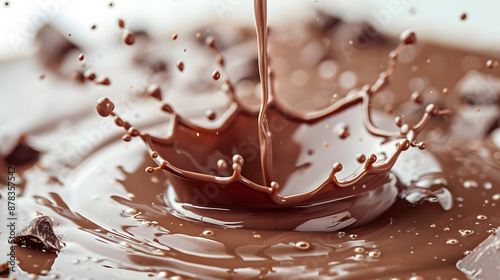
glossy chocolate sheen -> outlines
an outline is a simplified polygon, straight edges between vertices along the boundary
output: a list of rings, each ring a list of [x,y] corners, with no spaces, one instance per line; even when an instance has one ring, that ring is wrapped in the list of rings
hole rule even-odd
[[[414,146],[401,154],[392,169],[360,182],[361,195],[351,197],[341,188],[334,190],[341,201],[329,201],[329,192],[294,206],[278,207],[263,192],[225,194],[213,186],[182,183],[174,190],[175,181],[179,176],[162,170],[149,175],[143,170],[156,165],[138,137],[124,137],[128,144],[120,140],[121,129],[110,130],[110,135],[78,160],[68,161],[71,166],[65,174],[54,172],[55,166],[47,164],[49,158],[62,159],[69,150],[47,144],[74,131],[71,127],[56,128],[48,126],[31,139],[31,147],[43,151],[39,164],[21,173],[26,183],[18,200],[20,221],[29,221],[37,211],[54,219],[54,230],[66,245],[59,253],[40,252],[23,247],[17,247],[18,271],[8,277],[28,278],[30,274],[40,275],[38,279],[67,278],[88,278],[147,279],[179,276],[185,279],[392,279],[467,279],[455,264],[483,241],[499,224],[500,154],[494,134],[495,122],[472,137],[459,137],[457,131],[467,128],[468,123],[459,122],[459,116],[472,107],[478,122],[482,121],[482,105],[469,103],[456,85],[471,70],[479,70],[487,75],[498,75],[498,70],[471,61],[486,61],[488,57],[419,42],[401,53],[389,86],[373,98],[374,123],[388,131],[400,132],[393,119],[404,114],[404,123],[415,124],[425,112],[426,105],[432,102],[452,111],[452,115],[436,116],[417,138],[427,144],[423,151]],[[272,82],[276,98],[300,115],[320,111],[345,96],[347,92],[375,82],[386,67],[389,53],[398,46],[399,40],[381,37],[368,37],[369,44],[362,48],[353,43],[352,56],[344,57],[342,33],[356,43],[363,34],[355,34],[348,24],[335,20],[336,24],[295,23],[299,29],[272,27],[269,39],[269,64],[274,74]],[[178,58],[151,51],[165,45],[165,41],[144,41],[137,35],[134,45],[121,47],[147,46],[136,50],[143,60],[129,57],[134,69],[152,69],[148,61],[164,61],[173,77],[164,77],[164,73],[146,70],[148,87],[154,79],[161,89],[162,102],[175,103],[170,107],[163,106],[163,118],[153,115],[153,111],[161,111],[162,104],[141,90],[138,97],[146,115],[136,128],[163,139],[173,112],[207,127],[222,123],[224,113],[231,104],[226,94],[219,94],[227,77],[234,85],[236,94],[252,111],[259,106],[259,98],[252,93],[259,80],[255,36],[247,35],[237,40],[214,27],[211,32],[224,60],[225,72],[218,63],[211,64],[215,57],[194,35],[180,47],[198,51],[189,54],[197,59],[183,58],[181,69]],[[383,138],[373,137],[363,124],[360,102],[314,124],[280,117],[281,111],[268,110],[268,120],[282,131],[274,132],[273,145],[275,180],[293,182],[282,189],[288,195],[300,194],[314,175],[288,178],[288,171],[317,165],[320,181],[328,176],[335,162],[341,162],[347,172],[342,179],[360,170],[371,153],[382,153]],[[168,159],[185,168],[217,176],[231,176],[232,155],[239,154],[244,158],[242,173],[262,185],[259,146],[256,116],[240,114],[233,123],[243,128],[218,137],[181,129],[176,145],[158,153],[176,152],[181,156]],[[216,116],[211,120],[204,109],[187,116],[186,107],[196,106],[199,99],[212,101],[207,106]],[[93,115],[78,116],[77,129],[98,124],[90,104]],[[103,108],[100,115],[122,114],[117,102],[115,108]],[[410,100],[415,90],[422,92],[422,105]],[[203,77],[193,76],[194,63],[207,72]],[[111,75],[110,91],[125,80]],[[221,70],[220,80],[212,77],[215,69]],[[179,33],[176,44],[191,33]],[[252,34],[246,29],[235,29],[242,34]],[[73,81],[75,89],[87,86]],[[137,134],[128,127],[126,136]],[[125,120],[116,123],[126,127]],[[86,61],[93,53],[85,53]],[[231,200],[237,207],[229,207]],[[123,119],[134,119],[124,114]]]

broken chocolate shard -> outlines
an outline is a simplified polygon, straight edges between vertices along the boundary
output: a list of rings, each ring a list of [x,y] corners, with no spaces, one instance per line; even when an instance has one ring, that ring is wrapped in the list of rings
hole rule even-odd
[[[40,154],[40,152],[34,149],[27,144],[23,135],[19,140],[17,146],[12,150],[10,154],[5,157],[6,163],[13,165],[20,165],[27,164],[32,162],[37,161]]]
[[[12,243],[37,250],[49,252],[59,252],[63,246],[59,236],[56,235],[53,229],[53,223],[51,217],[45,216],[38,216],[32,219],[25,225],[21,229],[15,236]]]
[[[462,260],[458,261],[457,266],[463,273],[467,275],[469,279],[477,280],[500,279],[500,256],[499,252],[500,248],[500,236],[496,232],[500,231],[498,229],[489,236],[489,237],[480,244],[469,254]]]

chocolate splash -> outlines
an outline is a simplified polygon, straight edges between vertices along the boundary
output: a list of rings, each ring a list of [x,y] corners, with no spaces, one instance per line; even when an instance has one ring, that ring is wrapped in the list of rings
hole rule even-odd
[[[338,180],[335,174],[342,170],[342,164],[334,163],[329,176],[318,186],[311,190],[298,195],[286,197],[280,195],[278,182],[270,181],[267,186],[264,180],[262,185],[251,180],[259,182],[260,178],[254,178],[250,180],[242,175],[244,161],[241,155],[233,155],[233,172],[231,176],[223,177],[200,173],[195,170],[184,169],[171,163],[176,160],[162,152],[170,146],[177,145],[177,135],[187,129],[197,137],[202,137],[218,138],[214,135],[223,135],[227,131],[235,128],[234,123],[241,119],[253,119],[257,112],[246,109],[230,92],[232,103],[225,115],[225,120],[220,127],[209,129],[197,125],[177,114],[170,105],[164,104],[164,111],[171,115],[170,134],[167,138],[160,138],[142,133],[120,118],[113,112],[114,104],[108,99],[100,99],[96,108],[101,116],[114,116],[117,125],[124,127],[130,137],[139,136],[158,156],[154,159],[161,164],[159,167],[146,169],[150,173],[156,170],[164,169],[179,177],[183,177],[192,181],[207,182],[228,185],[233,184],[242,185],[252,190],[267,194],[274,203],[280,205],[291,205],[300,203],[312,198],[315,194],[321,192],[329,186],[336,188],[351,188],[367,175],[375,175],[384,173],[390,170],[400,153],[411,146],[423,148],[424,145],[416,142],[416,137],[430,118],[441,113],[435,105],[428,106],[422,119],[415,126],[400,123],[400,132],[387,132],[376,127],[371,120],[371,109],[369,105],[373,96],[387,85],[396,64],[397,57],[403,50],[406,42],[413,42],[414,33],[409,33],[408,36],[403,37],[400,45],[390,56],[391,60],[388,68],[372,86],[366,86],[361,90],[354,90],[342,99],[320,111],[307,114],[297,114],[275,98],[268,102],[269,109],[263,110],[274,116],[273,121],[279,122],[314,123],[323,119],[340,113],[360,103],[363,117],[362,121],[371,135],[393,141],[397,150],[380,163],[375,154],[371,154],[364,163],[363,169],[356,174],[349,174],[350,179]],[[271,149],[259,139],[261,156],[261,166],[265,166],[268,157],[267,153],[262,154],[262,150],[267,150]],[[259,124],[259,135],[267,135],[265,143],[270,140],[269,133],[264,131]],[[272,178],[267,172],[264,178]],[[262,106],[258,114],[262,117]],[[264,126],[270,126],[267,120]],[[245,120],[246,128],[250,125]]]
[[[113,116],[117,125],[123,127],[127,133],[122,139],[129,142],[132,137],[141,137],[151,151],[152,158],[161,166],[146,168],[148,173],[163,169],[169,172],[169,181],[174,192],[169,194],[176,199],[165,198],[175,209],[176,201],[204,207],[227,207],[234,208],[257,207],[273,208],[283,206],[290,207],[302,205],[311,206],[315,203],[330,203],[330,215],[337,215],[330,230],[337,230],[352,224],[360,225],[373,219],[387,209],[395,201],[394,193],[389,186],[395,187],[394,178],[388,174],[402,152],[412,147],[425,148],[425,143],[416,141],[418,135],[428,121],[434,116],[445,113],[432,104],[428,105],[421,120],[412,127],[398,120],[399,132],[390,132],[373,125],[371,104],[373,97],[388,85],[399,56],[407,45],[416,43],[416,34],[409,30],[401,34],[400,44],[389,56],[389,64],[386,71],[382,73],[373,85],[365,85],[361,90],[353,90],[345,97],[319,111],[302,114],[294,111],[273,95],[271,84],[272,75],[268,71],[266,1],[255,0],[255,11],[259,56],[259,69],[262,92],[258,113],[245,107],[237,98],[230,79],[226,80],[226,93],[232,101],[220,125],[214,128],[201,127],[181,116],[167,103],[163,105],[163,111],[169,114],[171,120],[169,134],[166,138],[159,138],[143,133],[113,113],[114,105],[108,98],[101,98],[95,107],[101,116]],[[288,143],[290,137],[298,131],[326,119],[331,120],[358,107],[361,109],[361,118],[351,117],[363,124],[371,141],[385,143],[377,147],[379,155],[369,151],[360,168],[347,171],[338,179],[343,166],[340,162],[326,163],[333,166],[326,177],[324,166],[319,171],[306,165],[301,168],[285,165],[273,166],[273,158],[287,157],[290,148],[280,148],[273,153],[273,143]],[[229,151],[225,148],[237,145],[246,138],[250,139],[258,134],[258,151],[260,164],[244,158],[237,149]],[[384,207],[364,215],[360,201],[373,194],[378,187],[386,191]],[[221,193],[209,199],[199,200],[197,195],[208,183]],[[274,221],[275,229],[299,229],[310,230],[309,227],[300,227],[302,220],[298,223],[281,224]],[[202,150],[204,146],[209,150],[217,150],[223,158],[218,158],[200,168],[201,163],[214,156]],[[271,122],[286,123],[286,134],[270,129]],[[220,57],[214,39],[210,36],[205,39],[206,45]],[[232,172],[220,167],[224,158],[232,158]],[[202,142],[179,153],[182,143],[195,143]],[[304,171],[325,178],[319,183],[314,183],[318,179],[304,175]],[[347,201],[352,204],[350,208],[332,206]],[[352,221],[345,224],[343,212],[347,212]],[[249,129],[257,124],[257,131]],[[377,198],[382,200],[383,194],[377,194]],[[252,224],[257,229],[264,225]],[[291,181],[294,176],[300,183]],[[364,138],[352,137],[351,141]],[[219,65],[225,69],[221,59]],[[186,159],[185,154],[194,155]],[[324,142],[323,146],[327,147],[329,142]],[[353,218],[351,212],[358,212]],[[246,161],[251,162],[243,167]],[[242,133],[243,126],[247,130]],[[288,147],[289,143],[281,146]]]

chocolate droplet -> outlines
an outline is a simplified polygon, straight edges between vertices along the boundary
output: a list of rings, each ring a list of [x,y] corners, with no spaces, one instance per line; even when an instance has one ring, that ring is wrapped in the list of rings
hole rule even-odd
[[[182,61],[178,61],[177,64],[177,68],[180,69],[178,70],[182,72],[184,69],[184,63]]]
[[[295,245],[297,249],[306,250],[310,248],[310,243],[305,241],[300,241],[295,244]]]
[[[439,112],[439,108],[434,104],[429,104],[426,108],[426,113],[427,113],[431,116],[436,116]]]
[[[402,32],[400,36],[400,41],[404,44],[408,45],[410,44],[414,44],[417,40],[416,33],[411,30],[406,30]]]
[[[226,161],[223,159],[219,159],[217,162],[217,166],[220,170],[224,170],[227,169],[228,165]]]
[[[146,89],[148,95],[157,99],[161,101],[162,100],[161,91],[159,85],[155,83],[149,86],[148,85],[147,91]]]
[[[498,61],[488,60],[486,63],[486,65],[488,69],[492,69],[498,66],[499,62]]]
[[[487,60],[486,65],[489,69],[492,69],[493,67],[493,61],[491,60]]]
[[[174,113],[173,109],[172,108],[169,104],[165,104],[162,106],[162,110],[165,112],[170,113]]]
[[[207,110],[205,114],[207,118],[207,119],[212,120],[214,120],[216,117],[216,113],[212,110]]]
[[[400,116],[396,116],[398,117],[395,117],[394,121],[397,126],[400,127],[403,125],[403,120]]]
[[[412,93],[411,98],[414,102],[418,104],[422,104],[424,100],[422,94],[420,92],[416,91]]]
[[[110,85],[111,83],[109,79],[110,78],[105,77],[101,77],[96,80],[95,79],[95,84],[102,85]]]
[[[343,126],[337,129],[338,138],[339,137],[341,139],[345,139],[350,136],[350,132],[347,126]]]
[[[91,70],[86,70],[83,75],[84,75],[84,78],[88,80],[94,80],[96,78],[96,74]]]
[[[206,45],[210,47],[211,48],[215,48],[215,41],[213,37],[212,36],[208,36],[205,41]]]
[[[205,236],[213,236],[214,234],[215,233],[211,230],[206,230],[201,233]]]
[[[343,168],[342,164],[338,163],[340,162],[335,162],[337,163],[334,163],[332,167],[332,171],[333,173],[337,173],[341,171]]]
[[[172,40],[176,40],[178,38],[178,34],[174,33],[172,36]]]
[[[125,26],[125,24],[123,20],[122,19],[118,19],[118,24],[120,28],[124,28]]]
[[[84,56],[83,54],[79,54],[78,59],[79,61],[83,61],[85,57]]]
[[[217,54],[216,56],[216,60],[219,65],[223,66],[224,64],[224,60],[222,56],[223,55]]]
[[[232,159],[233,163],[235,163],[241,166],[243,166],[244,162],[244,160],[242,156],[238,154],[235,154]]]
[[[122,127],[124,124],[123,120],[121,118],[117,117],[115,119],[115,124],[120,127]]]
[[[364,163],[366,160],[366,156],[363,154],[360,154],[356,155],[356,158],[359,163]]]
[[[135,42],[135,35],[129,31],[124,31],[122,35],[122,39],[125,44],[129,45],[133,45]]]
[[[96,109],[99,115],[103,117],[108,117],[113,111],[115,107],[114,103],[109,100],[109,99],[105,97],[101,97],[97,102]]]
[[[127,134],[122,136],[122,140],[126,142],[130,142],[132,138],[131,137],[131,136]]]
[[[216,81],[220,79],[220,72],[217,70],[215,70],[212,74],[212,78]]]
[[[417,145],[417,146],[420,150],[424,150],[426,148],[426,144],[423,142],[419,142]]]

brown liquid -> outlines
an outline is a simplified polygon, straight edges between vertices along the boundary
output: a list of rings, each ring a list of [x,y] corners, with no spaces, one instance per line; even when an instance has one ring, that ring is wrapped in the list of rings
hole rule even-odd
[[[361,98],[367,91],[355,90],[351,96],[355,101],[338,100],[328,108],[332,91],[344,96],[342,89],[317,76],[319,62],[340,53],[326,47],[323,59],[311,65],[296,57],[311,42],[322,41],[331,31],[312,26],[301,36],[276,40],[291,29],[273,30],[271,58],[288,58],[293,64],[275,73],[274,85],[276,98],[267,111],[269,126],[274,129],[272,138],[275,181],[280,182],[282,197],[293,203],[282,207],[265,192],[253,191],[247,185],[217,189],[214,185],[193,183],[199,189],[189,187],[189,172],[203,173],[205,181],[215,178],[231,178],[239,168],[244,176],[267,188],[262,179],[256,110],[245,110],[260,101],[243,104],[241,95],[228,95],[228,111],[218,111],[217,124],[222,125],[212,132],[182,116],[182,106],[159,106],[154,102],[148,103],[145,115],[161,108],[170,116],[170,124],[179,123],[171,146],[166,138],[143,135],[129,123],[116,116],[122,107],[117,102],[116,115],[105,100],[100,101],[100,114],[115,116],[115,123],[126,130],[126,137],[141,136],[151,144],[157,139],[158,155],[148,155],[139,140],[123,144],[118,133],[89,152],[89,156],[69,162],[74,166],[65,176],[57,172],[60,183],[46,179],[56,166],[43,163],[49,156],[64,158],[62,146],[43,149],[42,169],[35,167],[22,174],[27,184],[18,200],[20,222],[29,220],[37,210],[53,218],[56,232],[67,245],[60,253],[42,253],[23,248],[16,249],[19,272],[10,277],[27,278],[26,273],[64,277],[149,279],[153,276],[181,275],[183,279],[389,279],[394,276],[405,280],[415,275],[427,278],[466,279],[455,266],[456,262],[488,236],[488,231],[498,226],[500,218],[496,199],[500,182],[498,147],[493,144],[492,138],[479,135],[474,141],[453,136],[449,120],[457,120],[456,116],[438,117],[418,136],[428,144],[424,152],[413,146],[398,156],[395,144],[384,143],[386,130],[375,129],[363,116],[374,115],[373,122],[396,133],[389,135],[401,139],[401,131],[412,130],[404,124],[418,123],[426,108],[412,102],[402,102],[410,99],[409,83],[413,78],[426,77],[429,87],[452,89],[465,72],[459,64],[469,53],[427,45],[417,45],[416,56],[410,64],[401,64],[393,73],[393,83],[385,88],[398,94],[378,93],[383,97],[392,97],[395,112],[406,115],[396,126],[392,124],[392,117],[376,117],[374,109],[366,115],[367,104],[378,105],[375,97],[368,102]],[[375,66],[358,74],[358,85],[369,83],[379,74],[379,65],[387,63],[384,57],[397,43],[386,38],[386,43],[373,42],[349,63],[335,58],[339,71],[358,70],[368,65]],[[342,162],[343,170],[336,173],[340,181],[350,181],[349,175],[362,173],[367,182],[364,192],[362,179],[355,182],[356,189],[340,187],[302,196],[305,186],[314,190],[311,177],[321,181],[339,167],[335,162]],[[387,168],[369,176],[363,173],[366,162],[373,162],[372,152],[383,158],[384,147],[391,147],[393,156],[399,157],[394,165],[386,158]],[[432,97],[444,108],[461,113],[460,95],[453,91],[446,96],[425,91],[424,104]],[[161,163],[165,154],[173,154],[171,172],[144,173],[144,169],[155,164],[149,157]],[[38,146],[71,135],[71,129],[57,131],[50,127],[41,130],[50,136],[39,139]],[[441,54],[447,63],[446,74],[436,75],[434,65],[427,66],[426,60],[432,54]],[[298,88],[289,82],[295,69],[301,69],[310,75],[308,82]],[[165,119],[151,119],[137,125],[144,131],[165,126]],[[221,70],[223,80],[229,74],[245,78],[247,67],[234,67],[234,72]],[[171,80],[163,100],[173,100],[172,89],[181,88],[181,81]],[[255,59],[255,52],[247,52],[243,44],[238,46],[239,56]],[[348,127],[350,135],[344,139],[337,137],[337,127]],[[207,88],[215,86],[209,68]],[[225,100],[214,98],[214,111]],[[170,70],[176,70],[175,59],[169,59]],[[126,81],[112,75],[114,85]],[[202,89],[193,96],[193,100],[203,98]],[[190,91],[178,90],[184,98],[189,98]],[[227,56],[225,65],[231,69],[233,60]],[[206,120],[205,110],[200,110],[198,119]],[[305,101],[302,97],[305,92],[314,93]],[[203,203],[216,203],[218,198],[224,207]],[[239,208],[229,207],[227,201],[233,201]],[[417,74],[409,69],[415,65],[420,69]],[[77,129],[84,128],[85,122],[77,122]],[[309,173],[301,177],[286,177],[294,174]],[[296,196],[307,199],[300,202],[294,201]],[[344,231],[327,232],[349,226]],[[340,111],[335,104],[346,104]],[[229,84],[240,82],[235,76]],[[232,110],[238,112],[230,122]],[[332,203],[332,198],[344,199]],[[304,232],[320,228],[319,232]],[[375,83],[374,90],[382,83]]]

